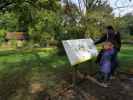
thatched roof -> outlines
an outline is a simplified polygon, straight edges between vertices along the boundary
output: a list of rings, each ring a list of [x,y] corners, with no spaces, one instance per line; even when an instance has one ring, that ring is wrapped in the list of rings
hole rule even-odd
[[[5,36],[6,39],[11,40],[27,40],[28,36],[29,35],[23,32],[7,32]]]

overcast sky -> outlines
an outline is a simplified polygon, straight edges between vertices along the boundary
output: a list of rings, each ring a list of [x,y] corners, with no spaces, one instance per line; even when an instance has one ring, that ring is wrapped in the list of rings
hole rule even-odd
[[[114,8],[114,11],[113,12],[115,14],[115,16],[119,16],[120,14],[121,16],[127,13],[133,13],[133,0],[131,0],[131,2],[129,2],[129,0],[108,0],[109,1],[109,3]],[[73,2],[78,3],[78,0],[72,0]],[[117,8],[117,7],[124,7],[124,8]],[[82,1],[82,0],[81,0]],[[83,5],[83,4],[82,5]],[[117,8],[117,9],[116,9]]]
[[[110,5],[114,8],[114,13],[117,17],[118,16],[120,15],[118,14],[123,15],[127,13],[133,13],[133,0],[130,2],[128,1],[130,0],[109,0]],[[125,7],[123,8],[118,9],[117,7]],[[115,9],[116,7],[117,9]]]

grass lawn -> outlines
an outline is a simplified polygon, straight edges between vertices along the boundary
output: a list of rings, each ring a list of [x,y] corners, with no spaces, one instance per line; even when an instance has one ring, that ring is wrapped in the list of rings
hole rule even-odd
[[[22,94],[23,100],[24,100],[23,94],[24,96],[26,92],[28,85],[33,82],[36,81],[42,82],[48,85],[49,88],[54,88],[54,85],[58,83],[61,80],[59,80],[62,75],[69,73],[72,69],[69,64],[68,60],[66,56],[58,56],[56,53],[56,49],[49,49],[51,48],[47,49],[26,50],[0,50],[0,97],[2,94],[2,100],[7,100],[8,97],[10,97],[10,100],[21,100],[19,99],[14,99],[15,95],[19,95],[20,99]],[[120,70],[125,71],[129,71],[127,70],[133,69],[133,46],[131,45],[124,45],[119,55],[120,66]],[[97,66],[91,62],[86,62],[80,65],[79,64],[79,69],[81,69],[81,71],[94,72],[97,70]]]
[[[120,51],[119,58],[120,66],[121,70],[128,71],[131,69],[133,69],[133,45],[124,45],[122,48],[121,53]]]

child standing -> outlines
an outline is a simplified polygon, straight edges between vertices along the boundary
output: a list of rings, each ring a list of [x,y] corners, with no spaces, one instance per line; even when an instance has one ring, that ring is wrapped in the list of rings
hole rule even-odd
[[[100,68],[100,80],[104,82],[108,81],[109,80],[111,71],[112,64],[111,60],[112,62],[112,59],[114,52],[113,44],[112,43],[107,41],[107,43],[106,41],[103,45],[103,49],[101,53],[101,57],[99,62]]]

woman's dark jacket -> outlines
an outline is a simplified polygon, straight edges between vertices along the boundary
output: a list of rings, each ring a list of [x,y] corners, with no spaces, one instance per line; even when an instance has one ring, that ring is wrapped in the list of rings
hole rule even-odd
[[[114,47],[118,50],[116,51],[120,51],[121,45],[121,40],[120,33],[119,32],[115,32],[113,33],[108,34],[110,33],[108,33],[104,34],[99,40],[94,43],[97,44],[98,44],[102,42],[109,41],[112,43],[113,43]]]

